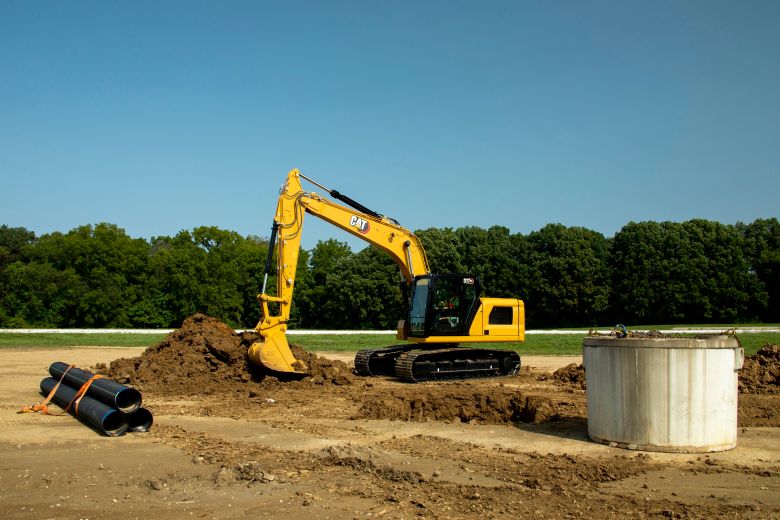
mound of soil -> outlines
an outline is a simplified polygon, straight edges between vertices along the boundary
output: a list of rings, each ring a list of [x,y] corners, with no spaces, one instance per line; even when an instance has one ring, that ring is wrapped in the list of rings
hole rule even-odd
[[[584,397],[580,402],[575,400],[559,401],[547,396],[535,395],[525,395],[514,388],[501,387],[487,388],[476,388],[453,385],[439,386],[416,386],[411,388],[399,388],[383,393],[365,395],[356,418],[363,419],[383,419],[409,421],[424,421],[429,420],[471,422],[495,424],[518,422],[527,422],[541,423],[568,417],[585,417]]]
[[[586,388],[586,378],[585,367],[581,364],[572,363],[554,371],[552,375],[552,379],[557,382],[578,387],[584,389]]]
[[[739,374],[739,392],[745,394],[776,394],[780,393],[780,345],[764,345],[755,355],[746,358],[742,369]]]
[[[119,382],[164,395],[232,392],[250,385],[276,385],[280,380],[262,368],[252,364],[248,359],[247,352],[250,345],[260,338],[254,331],[238,334],[231,328],[217,319],[201,314],[196,314],[185,319],[181,327],[171,333],[160,343],[147,349],[141,356],[134,358],[125,358],[113,361],[109,367],[97,366],[96,370]],[[347,385],[355,381],[347,364],[340,361],[330,360],[311,354],[292,344],[293,355],[309,367],[309,374],[297,384],[322,384],[329,383]]]

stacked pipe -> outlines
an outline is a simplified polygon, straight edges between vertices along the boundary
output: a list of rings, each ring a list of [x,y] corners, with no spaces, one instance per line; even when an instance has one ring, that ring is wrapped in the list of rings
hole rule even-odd
[[[149,410],[141,407],[142,397],[139,391],[106,378],[95,378],[93,373],[73,367],[63,362],[55,362],[50,365],[49,372],[51,376],[41,381],[40,388],[43,395],[48,395],[56,386],[57,388],[50,400],[104,434],[111,436],[120,436],[128,431],[145,432],[151,427],[154,418]],[[90,384],[84,395],[78,400],[77,407],[72,403],[80,388],[91,380]]]

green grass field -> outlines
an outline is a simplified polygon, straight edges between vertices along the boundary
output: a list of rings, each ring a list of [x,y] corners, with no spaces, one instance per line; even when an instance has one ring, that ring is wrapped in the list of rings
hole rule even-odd
[[[8,332],[0,333],[0,347],[48,347],[71,346],[113,346],[120,347],[151,346],[161,341],[167,335],[164,333],[140,334],[108,333],[85,334],[77,333],[37,333],[27,334]]]
[[[55,334],[44,333],[38,334],[24,334],[9,332],[0,333],[0,348],[27,347],[98,346],[115,346],[119,347],[150,346],[156,344],[165,337],[165,333],[145,334],[128,334],[114,333],[80,334],[67,333]],[[397,343],[392,335],[356,334],[352,335],[288,335],[288,341],[311,351],[353,352],[365,348],[387,346]],[[478,345],[487,348],[509,348],[517,351],[522,355],[579,355],[582,351],[582,341],[588,331],[583,330],[582,335],[576,334],[559,335],[555,334],[540,334],[528,335],[524,344],[501,343],[487,343]],[[745,349],[745,355],[754,355],[764,344],[780,344],[780,333],[760,333],[741,333],[738,338]]]

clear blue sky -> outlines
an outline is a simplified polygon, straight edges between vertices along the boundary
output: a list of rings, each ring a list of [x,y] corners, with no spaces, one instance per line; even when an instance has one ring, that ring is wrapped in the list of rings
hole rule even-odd
[[[503,225],[524,235],[552,222],[590,228],[611,236],[629,221],[707,219],[733,223],[780,215],[780,2],[773,0],[573,1],[407,1],[301,2],[221,1],[109,2],[0,0],[0,224],[23,226],[40,234],[103,221],[117,224],[134,237],[169,235],[200,225],[213,225],[247,234],[268,235],[279,185],[293,167],[412,228]],[[331,237],[346,240],[349,235],[308,218],[303,247]]]

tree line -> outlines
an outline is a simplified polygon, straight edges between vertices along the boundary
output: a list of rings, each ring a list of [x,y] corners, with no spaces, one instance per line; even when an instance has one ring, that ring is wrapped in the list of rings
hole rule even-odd
[[[630,222],[612,237],[584,228],[550,224],[527,235],[512,233],[505,227],[430,228],[417,231],[434,272],[474,273],[481,277],[485,295],[524,299],[528,328],[628,324],[780,322],[780,224],[776,217],[731,225],[700,219],[683,222]],[[172,328],[194,312],[204,312],[238,328],[255,326],[261,313],[255,296],[261,289],[268,239],[205,226],[148,240],[130,237],[117,225],[102,223],[38,236],[25,228],[0,226],[0,327],[80,328],[97,327]],[[393,329],[405,310],[398,269],[384,252],[370,247],[354,253],[345,242],[329,239],[300,254],[291,326],[299,328]],[[269,292],[274,293],[275,277],[269,277]]]

